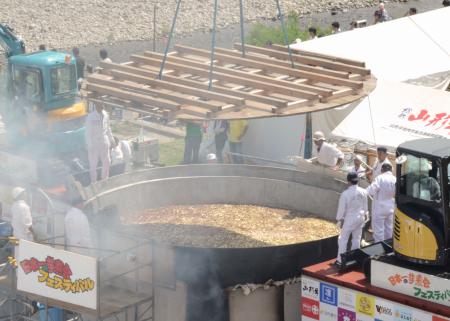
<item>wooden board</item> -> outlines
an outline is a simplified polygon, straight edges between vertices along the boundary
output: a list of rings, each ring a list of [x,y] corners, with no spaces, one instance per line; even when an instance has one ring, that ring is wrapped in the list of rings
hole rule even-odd
[[[376,80],[365,67],[365,63],[344,58],[304,51],[294,51],[292,56],[294,63],[293,68],[286,48],[277,45],[267,48],[247,46],[245,57],[240,51],[241,45],[235,43],[236,50],[216,48],[212,73],[210,71],[210,52],[202,49],[175,45],[175,51],[168,54],[161,80],[158,76],[163,58],[162,54],[148,51],[130,56],[131,61],[124,64],[101,63],[101,71],[88,77],[86,88],[93,103],[101,103],[112,104],[121,108],[168,119],[237,119],[287,116],[330,109],[362,99],[375,88]],[[209,80],[210,75],[212,81],[210,87]]]

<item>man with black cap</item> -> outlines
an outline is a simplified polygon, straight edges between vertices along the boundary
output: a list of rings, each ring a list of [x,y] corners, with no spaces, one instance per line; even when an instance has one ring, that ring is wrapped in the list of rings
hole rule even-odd
[[[365,189],[358,186],[359,179],[358,174],[354,172],[347,173],[347,181],[349,186],[340,196],[338,208],[336,216],[337,223],[337,227],[342,229],[338,241],[338,251],[336,263],[337,265],[341,265],[341,254],[347,252],[347,246],[350,235],[352,235],[351,251],[360,247],[362,231],[364,225],[368,220],[368,203],[367,199],[368,195]]]
[[[377,149],[377,160],[372,169],[367,171],[366,175],[370,176],[371,175],[372,175],[371,179],[372,181],[381,174],[381,168],[383,164],[388,164],[392,166],[387,156],[388,156],[387,152],[387,148],[379,146]]]
[[[381,175],[377,176],[375,179],[367,189],[367,193],[373,198],[372,207],[372,228],[374,241],[377,242],[392,238],[393,222],[393,216],[395,205],[395,190],[396,178],[392,173],[392,165],[384,163],[381,167]]]

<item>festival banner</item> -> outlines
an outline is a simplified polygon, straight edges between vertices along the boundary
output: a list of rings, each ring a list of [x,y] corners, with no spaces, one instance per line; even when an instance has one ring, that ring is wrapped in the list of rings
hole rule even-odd
[[[44,245],[20,239],[18,247],[16,247],[16,258],[18,263],[17,274],[17,289],[27,293],[94,310],[97,310],[97,259],[92,257],[85,256],[75,253],[57,249]]]

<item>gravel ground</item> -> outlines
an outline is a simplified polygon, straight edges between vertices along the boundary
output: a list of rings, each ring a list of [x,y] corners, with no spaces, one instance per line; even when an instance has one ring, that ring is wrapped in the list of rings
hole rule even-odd
[[[138,233],[164,243],[187,246],[208,247],[243,248],[293,244],[316,240],[335,235],[339,232],[334,223],[320,218],[315,215],[301,213],[287,210],[250,205],[213,204],[209,205],[183,205],[144,210],[122,218],[122,221]]]
[[[142,49],[151,49],[153,33],[153,7],[157,4],[157,33],[160,35],[168,32],[175,9],[175,0],[164,2],[160,0],[135,1],[117,0],[60,0],[56,1],[38,0],[0,0],[2,8],[0,12],[0,21],[10,24],[25,41],[30,51],[35,50],[39,44],[46,44],[48,48],[64,49],[74,46],[87,46],[86,53],[90,62],[90,48],[94,48],[98,53],[97,44],[110,48],[112,59],[121,61],[125,60],[129,52],[122,48]],[[328,25],[335,20],[340,21],[344,27],[353,19],[367,18],[371,22],[376,0],[279,0],[284,12],[294,10],[304,17],[304,25],[315,24]],[[213,0],[191,0],[182,2],[176,30],[179,38],[183,38],[183,43],[195,44],[201,47],[207,47],[210,41],[208,31],[211,26]],[[217,45],[228,47],[233,40],[239,39],[239,28],[235,27],[239,20],[239,0],[219,0],[218,25],[221,30]],[[276,15],[275,0],[244,0],[245,20],[249,23],[259,20],[269,20]],[[403,16],[409,6],[417,7],[420,12],[441,6],[441,0],[410,0],[406,3],[403,1],[388,2],[387,8],[393,17]],[[335,16],[330,15],[332,9],[339,13]],[[161,50],[163,43],[159,42],[156,49]]]
[[[153,40],[132,40],[130,41],[116,41],[111,43],[93,44],[89,44],[81,47],[82,54],[86,59],[88,63],[96,66],[99,60],[98,53],[100,48],[106,48],[110,54],[113,61],[122,62],[128,61],[131,54],[153,49]],[[349,10],[340,11],[335,15],[331,15],[330,11],[310,14],[305,14],[301,21],[302,27],[306,28],[311,25],[320,26],[328,26],[334,21],[340,22],[343,30],[348,29],[349,25],[352,20],[367,19],[368,23],[372,23],[372,16],[375,9],[372,7],[366,7]],[[419,12],[423,12],[442,7],[441,0],[411,0],[407,2],[391,3],[386,6],[390,14],[394,17],[402,17],[410,7],[416,7]],[[173,43],[195,46],[201,48],[209,49],[211,45],[211,35],[209,30],[198,30],[189,34],[176,36]],[[231,48],[233,43],[240,41],[240,28],[238,24],[233,24],[227,27],[219,29],[216,38],[216,45],[225,48]],[[156,41],[156,51],[163,52],[165,47],[165,41]],[[248,22],[245,26],[246,34],[252,27],[255,22]],[[265,23],[270,24],[279,24],[279,21],[273,22],[269,19],[264,19]],[[149,39],[152,37],[151,25],[148,30]],[[286,2],[281,0],[282,3]]]

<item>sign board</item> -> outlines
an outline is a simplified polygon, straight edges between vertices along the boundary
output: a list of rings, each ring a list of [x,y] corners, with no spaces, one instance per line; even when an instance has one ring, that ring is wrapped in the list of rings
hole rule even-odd
[[[386,263],[374,260],[373,259],[371,266],[371,271],[372,275],[371,284],[378,287],[407,295],[424,300],[433,302],[447,306],[450,306],[450,280],[437,277],[436,276],[396,266]]]
[[[18,263],[17,274],[17,289],[24,292],[93,310],[97,310],[97,293],[98,289],[97,278],[97,262],[96,258],[85,256],[75,253],[56,249],[49,246],[23,240],[20,240],[18,247],[16,247],[16,258]]]
[[[302,295],[300,308],[302,321],[450,321],[450,320],[442,316],[401,304],[365,293],[361,292],[326,282],[307,276],[302,276]]]

